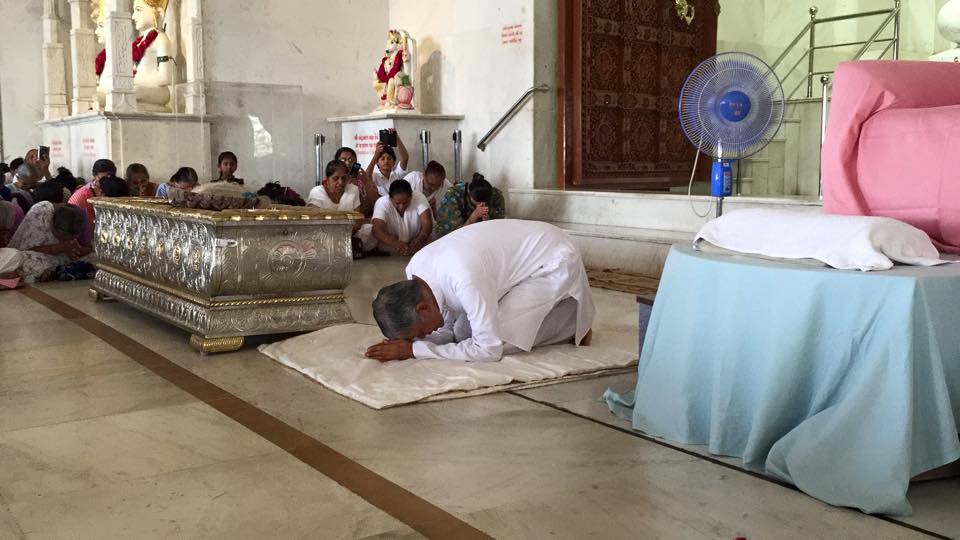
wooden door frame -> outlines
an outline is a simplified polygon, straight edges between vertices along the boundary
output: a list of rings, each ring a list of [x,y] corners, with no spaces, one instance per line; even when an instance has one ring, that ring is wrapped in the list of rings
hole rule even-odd
[[[558,188],[563,189],[580,185],[582,173],[582,145],[576,136],[582,128],[582,32],[576,30],[582,23],[582,4],[580,0],[557,0],[558,8],[558,42],[556,68],[557,112],[557,178]]]

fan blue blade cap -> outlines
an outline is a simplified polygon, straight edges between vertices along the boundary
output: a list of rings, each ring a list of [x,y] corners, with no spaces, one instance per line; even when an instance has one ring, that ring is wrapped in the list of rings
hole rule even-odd
[[[748,95],[742,91],[736,90],[732,90],[725,93],[719,101],[717,107],[721,117],[730,122],[738,122],[744,120],[749,114],[752,104]]]

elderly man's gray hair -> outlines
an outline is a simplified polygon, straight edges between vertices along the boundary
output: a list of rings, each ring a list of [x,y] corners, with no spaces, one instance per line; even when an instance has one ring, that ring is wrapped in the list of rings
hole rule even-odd
[[[420,284],[415,280],[406,280],[382,288],[373,302],[373,314],[384,336],[390,339],[409,339],[417,317],[416,307],[423,299],[423,294]]]
[[[35,178],[39,176],[39,172],[37,168],[33,165],[28,163],[23,163],[15,170],[15,175],[18,179],[22,179]]]

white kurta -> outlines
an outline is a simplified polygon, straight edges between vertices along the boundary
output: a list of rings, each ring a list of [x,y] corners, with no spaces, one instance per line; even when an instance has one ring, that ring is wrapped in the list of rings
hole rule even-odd
[[[567,297],[577,301],[575,338],[578,344],[591,326],[595,310],[581,256],[569,237],[562,230],[542,222],[504,219],[483,222],[461,228],[429,245],[413,256],[406,269],[407,278],[419,277],[429,285],[444,315],[444,326],[424,339],[413,342],[413,350],[415,358],[436,358],[475,361],[496,361],[501,359],[505,343],[526,351],[532,348],[542,323],[551,310]],[[454,329],[461,317],[468,319],[471,337],[457,341]]]
[[[338,203],[333,202],[322,185],[312,188],[308,196],[307,205],[317,207],[324,210],[337,211],[357,211],[361,204],[359,188],[352,184],[347,184],[341,197]],[[377,246],[377,242],[372,233],[372,225],[368,223],[361,226],[359,230],[354,234],[362,243],[363,251],[369,251],[373,249]]]
[[[420,231],[420,217],[423,213],[431,211],[429,205],[422,193],[414,191],[409,206],[402,215],[397,211],[389,197],[381,197],[375,204],[372,219],[384,221],[388,233],[397,236],[401,242],[408,242],[417,236]]]
[[[361,205],[359,188],[352,184],[346,184],[344,191],[338,203],[333,202],[322,185],[312,188],[308,195],[307,206],[314,206],[325,210],[338,211],[354,211]]]
[[[431,192],[426,192],[423,180],[424,174],[419,171],[414,171],[407,174],[404,179],[408,181],[414,191],[423,193],[427,200],[435,199],[438,204],[446,192],[452,185],[447,179],[444,179],[440,186],[435,190]]]
[[[399,179],[403,179],[406,172],[400,165],[399,161],[398,161],[388,177],[384,176],[376,164],[373,169],[372,179],[375,186],[376,186],[380,196],[388,196],[390,184],[394,181]]]

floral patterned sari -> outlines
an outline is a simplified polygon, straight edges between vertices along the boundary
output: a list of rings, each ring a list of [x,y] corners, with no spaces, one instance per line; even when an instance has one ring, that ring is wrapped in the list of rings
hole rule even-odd
[[[20,250],[22,255],[22,262],[20,270],[26,283],[34,282],[48,271],[71,262],[70,256],[64,255],[52,255],[31,251],[32,248],[56,244],[61,241],[53,234],[53,218],[56,206],[48,201],[44,201],[32,206],[9,242],[8,247]]]

